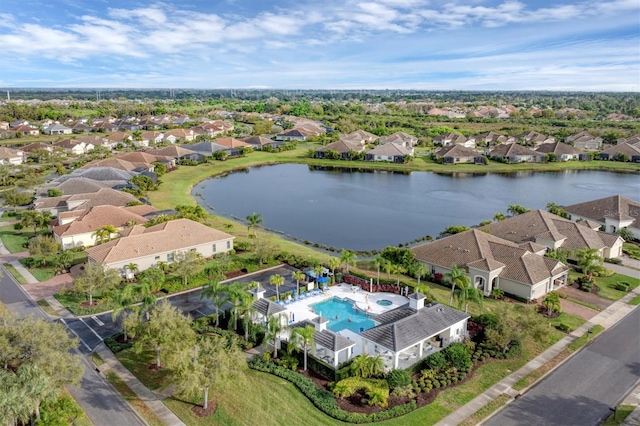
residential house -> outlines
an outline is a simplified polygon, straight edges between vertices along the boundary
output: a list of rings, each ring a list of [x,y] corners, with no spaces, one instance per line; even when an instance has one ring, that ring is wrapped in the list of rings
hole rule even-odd
[[[195,140],[195,135],[193,130],[189,129],[172,129],[164,133],[164,141],[174,144],[179,141],[188,142]]]
[[[196,153],[200,154],[205,157],[211,157],[214,152],[227,149],[226,147],[215,143],[210,141],[196,142],[198,143],[182,145],[182,147]]]
[[[298,128],[292,128],[294,129],[287,130],[276,135],[275,138],[276,140],[285,141],[306,141],[311,134],[305,130]]]
[[[173,157],[169,156],[158,155],[148,152],[137,151],[135,152],[131,152],[121,153],[117,154],[116,158],[130,162],[134,164],[144,164],[153,165],[153,163],[158,162],[163,164],[169,169],[173,169],[176,165],[176,161]]]
[[[489,151],[489,157],[501,161],[508,163],[537,162],[543,162],[546,158],[546,154],[539,153],[519,144],[502,144],[495,147]]]
[[[176,161],[187,159],[200,163],[205,162],[205,156],[202,154],[180,146],[175,145],[171,145],[166,147],[160,148],[155,148],[144,151],[152,155],[169,157],[174,159]]]
[[[82,194],[66,195],[58,197],[49,197],[36,199],[33,204],[34,210],[39,211],[49,211],[52,216],[57,216],[63,212],[94,207],[104,205],[119,206],[124,207],[131,203],[137,203],[140,201],[131,194],[109,188],[102,188],[95,192]]]
[[[141,141],[134,141],[134,145],[139,146],[146,147],[150,145],[154,145],[163,142],[164,138],[164,133],[156,131],[148,131],[141,134]]]
[[[267,138],[263,136],[252,136],[241,140],[249,144],[256,150],[261,150],[265,147],[268,146],[276,148],[284,143],[281,141],[276,141]]]
[[[89,261],[101,264],[109,268],[118,269],[123,275],[127,264],[134,263],[138,266],[138,271],[143,271],[161,262],[172,263],[176,260],[176,254],[181,252],[196,251],[206,258],[221,253],[226,253],[233,249],[234,236],[188,219],[176,219],[146,228],[138,225],[130,229],[126,236],[92,247],[87,250]]]
[[[623,228],[627,228],[633,234],[636,239],[640,240],[640,202],[628,198],[620,195],[617,195],[562,207],[570,216],[572,221],[593,221],[606,232],[610,233],[614,233]]]
[[[517,143],[527,146],[538,146],[543,144],[555,142],[555,137],[542,134],[534,131],[530,131],[513,136]]]
[[[599,137],[595,137],[585,131],[583,131],[577,134],[571,135],[565,138],[565,142],[571,144],[576,148],[586,150],[597,150],[602,148],[603,139]]]
[[[153,164],[145,162],[134,162],[115,157],[111,157],[105,159],[95,160],[88,163],[81,167],[81,169],[101,168],[105,167],[123,170],[135,174],[139,174],[143,172],[153,172],[155,167]]]
[[[25,152],[19,149],[15,149],[4,147],[0,147],[0,164],[6,165],[10,164],[11,165],[18,165],[23,163],[25,159]]]
[[[326,133],[326,129],[316,122],[308,120],[301,122],[297,123],[295,127],[301,129],[307,133],[311,136],[317,136]]]
[[[534,151],[545,154],[555,154],[556,161],[570,161],[574,160],[587,161],[591,160],[591,155],[583,152],[570,145],[560,142],[556,142],[539,145]]]
[[[414,151],[412,147],[406,147],[402,145],[393,143],[388,143],[386,144],[377,146],[371,150],[367,151],[365,155],[365,161],[387,161],[397,163],[403,163],[413,156]]]
[[[17,128],[21,126],[29,126],[30,124],[31,123],[27,120],[21,119],[9,123],[9,128],[13,129]]]
[[[122,131],[118,131],[110,135],[105,138],[111,145],[112,146],[116,146],[119,144],[125,144],[133,141],[133,137],[129,134],[125,132]]]
[[[446,146],[455,145],[459,144],[467,148],[475,148],[475,138],[468,138],[462,135],[453,132],[445,135],[440,135],[433,138],[433,143],[444,147]]]
[[[409,147],[415,147],[418,142],[418,138],[403,132],[396,132],[390,135],[379,137],[379,144],[382,145],[389,143],[393,143]]]
[[[531,242],[544,246],[549,251],[557,249],[562,249],[570,252],[574,252],[585,248],[597,249],[603,258],[618,258],[622,253],[622,245],[623,241],[620,237],[602,232],[542,210],[535,210],[484,226],[480,230],[501,238],[520,244]]]
[[[96,147],[102,147],[112,151],[116,144],[111,142],[104,137],[92,135],[93,136],[85,136],[76,138],[75,141],[80,142],[84,142],[87,147],[91,146]]]
[[[602,160],[612,160],[621,161],[640,162],[640,146],[633,145],[626,143],[614,145],[604,150],[599,153],[599,158]]]
[[[23,136],[39,136],[40,132],[38,128],[28,125],[20,125],[16,127],[12,127],[12,131]]]
[[[487,164],[486,157],[474,149],[468,148],[461,145],[452,145],[440,148],[433,153],[436,160],[440,161],[444,164],[466,164],[470,163],[479,164]]]
[[[468,336],[467,329],[467,322],[470,317],[467,313],[436,303],[425,304],[425,296],[419,293],[414,293],[409,296],[409,304],[378,315],[374,319],[377,325],[360,333],[363,343],[363,353],[368,353],[374,356],[381,354],[385,354],[391,358],[391,368],[396,369],[400,368],[400,361],[418,360],[437,351],[436,347],[447,346],[451,343],[461,341]]]
[[[332,365],[334,369],[337,369],[339,364],[347,361],[351,358],[356,342],[342,335],[327,329],[328,319],[321,317],[316,317],[301,321],[290,325],[290,328],[303,328],[307,326],[311,326],[315,328],[314,339],[314,346],[311,351],[316,357],[321,358],[325,353],[328,362]]]
[[[72,178],[82,177],[103,182],[127,182],[136,174],[125,170],[108,167],[93,167],[91,168],[83,168],[75,170],[70,174],[60,176],[54,180],[60,183]]]
[[[56,222],[58,222],[52,228],[54,239],[61,244],[62,250],[66,250],[77,247],[89,247],[94,245],[99,242],[95,232],[104,226],[111,225],[119,231],[136,224],[141,225],[148,221],[145,217],[132,212],[126,207],[119,207],[108,205],[100,205],[78,211],[60,213]],[[114,233],[109,238],[115,238],[119,237],[119,233]]]
[[[42,130],[43,133],[51,135],[62,135],[71,134],[73,133],[73,129],[68,127],[61,124],[56,123],[46,127]]]
[[[351,143],[364,145],[372,143],[379,139],[379,136],[360,129],[355,131],[341,137],[342,141],[343,140]]]
[[[625,139],[625,138],[618,139],[617,144],[621,144],[625,143],[636,146],[640,146],[640,133],[639,135],[635,135]]]
[[[237,156],[241,155],[244,148],[252,147],[251,145],[243,141],[233,138],[219,138],[214,140],[214,143],[218,145],[223,146],[225,150],[229,156]]]
[[[483,145],[487,147],[492,147],[504,143],[508,143],[508,138],[505,136],[492,131],[488,132],[481,133],[475,136],[475,140],[477,144]]]
[[[49,143],[36,142],[25,145],[24,144],[21,148],[22,151],[27,155],[32,152],[41,150],[44,151],[53,152],[53,150],[54,146]]]
[[[450,272],[453,265],[466,270],[474,287],[482,291],[485,296],[489,296],[494,288],[500,288],[505,292],[529,300],[537,299],[565,284],[568,272],[570,268],[558,261],[544,256],[545,246],[536,246],[532,249],[530,243],[525,243],[522,247],[516,243],[477,229],[474,229],[416,246],[412,249],[415,259],[425,264],[432,274],[445,274]]]
[[[44,185],[36,191],[37,197],[47,197],[47,193],[48,189],[55,188],[62,192],[63,195],[70,195],[90,193],[95,192],[103,188],[110,188],[111,186],[107,183],[83,177],[74,177],[62,182],[53,181]]]
[[[89,151],[94,149],[94,145],[90,144],[74,139],[65,139],[53,143],[54,147],[61,149],[73,155],[78,155],[85,154]]]
[[[86,123],[81,122],[77,122],[71,125],[72,133],[77,134],[84,134],[89,133],[93,131],[93,127],[86,124]]]
[[[364,151],[365,147],[358,143],[352,143],[344,140],[340,140],[321,147],[315,151],[314,158],[325,158],[328,151],[337,152],[342,159],[351,159],[352,153],[359,153]]]

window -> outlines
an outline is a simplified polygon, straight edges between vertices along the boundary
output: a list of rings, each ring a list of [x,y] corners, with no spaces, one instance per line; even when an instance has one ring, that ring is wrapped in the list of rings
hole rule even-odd
[[[173,262],[174,260],[174,253],[168,253],[167,256],[167,262]]]
[[[216,250],[216,246],[215,242],[212,246],[212,252],[215,253],[216,253],[217,249]]]
[[[456,329],[456,335],[459,335],[460,333],[460,329]]]
[[[228,250],[232,249],[231,248],[231,241],[227,241],[226,244],[227,251]]]

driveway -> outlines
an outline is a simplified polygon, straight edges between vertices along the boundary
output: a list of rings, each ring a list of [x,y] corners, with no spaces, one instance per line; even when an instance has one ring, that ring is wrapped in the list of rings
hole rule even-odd
[[[563,312],[573,315],[577,316],[586,320],[590,319],[599,313],[599,311],[595,310],[571,301],[566,299],[560,298],[560,303]]]
[[[583,291],[573,287],[566,286],[558,290],[560,294],[597,306],[600,310],[604,310],[614,302],[614,301],[601,297],[596,294]]]
[[[250,275],[239,277],[236,279],[230,280],[229,283],[234,282],[239,282],[246,283],[256,281],[260,283],[265,289],[265,298],[273,297],[276,296],[276,287],[269,282],[271,276],[278,274],[284,277],[285,281],[283,285],[279,286],[279,292],[281,293],[289,291],[296,288],[296,282],[291,277],[293,272],[298,270],[288,265],[282,265],[278,267]]]
[[[70,274],[60,274],[48,280],[41,282],[28,284],[24,286],[25,289],[34,300],[40,300],[58,293],[63,286],[67,286],[72,284],[73,279]]]

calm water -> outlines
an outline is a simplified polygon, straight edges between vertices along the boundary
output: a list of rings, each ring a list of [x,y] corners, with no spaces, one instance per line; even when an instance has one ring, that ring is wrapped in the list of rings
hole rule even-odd
[[[357,250],[370,250],[412,241],[425,235],[438,236],[441,231],[451,225],[471,226],[492,218],[497,211],[505,213],[509,205],[518,204],[533,209],[545,209],[547,202],[568,205],[617,194],[640,200],[640,175],[594,171],[538,172],[520,172],[508,174],[439,174],[427,172],[415,172],[408,174],[313,170],[305,165],[286,164],[260,167],[204,181],[194,187],[193,193],[204,208],[213,208],[216,214],[243,219],[254,211],[263,215],[265,227],[301,239],[336,247]]]
[[[317,314],[329,320],[327,328],[332,331],[337,332],[344,329],[348,329],[358,334],[361,330],[366,330],[374,327],[375,323],[363,312],[354,308],[353,303],[339,299],[334,297],[334,298],[311,305]]]

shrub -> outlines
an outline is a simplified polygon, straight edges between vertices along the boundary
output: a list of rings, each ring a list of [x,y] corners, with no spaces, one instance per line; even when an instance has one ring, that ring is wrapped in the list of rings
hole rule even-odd
[[[572,328],[568,325],[564,323],[560,323],[560,324],[556,326],[557,329],[564,332],[568,333],[568,332],[572,331]]]
[[[426,364],[433,370],[437,372],[443,369],[447,366],[447,360],[443,350],[435,353],[431,355],[426,358]]]
[[[22,223],[18,222],[13,225],[13,229],[17,231],[21,231],[24,227],[24,225]]]
[[[493,314],[487,313],[485,313],[480,315],[472,317],[471,321],[481,324],[486,328],[495,328],[498,324],[499,320],[497,316]]]
[[[622,260],[617,258],[604,258],[604,262],[615,264],[619,265],[622,264]]]
[[[408,386],[411,382],[411,377],[408,371],[396,369],[389,372],[386,377],[387,382],[391,388],[395,388]]]
[[[114,353],[120,352],[133,346],[132,342],[121,343],[117,340],[122,334],[120,333],[116,335],[105,339],[104,338],[104,342],[109,349]]]
[[[621,281],[623,282],[617,282],[614,287],[616,290],[628,292],[629,290],[630,284],[627,282]]]
[[[464,344],[455,342],[450,345],[442,351],[450,365],[455,368],[459,370],[471,366],[471,352]]]
[[[594,284],[592,280],[583,279],[580,284],[580,288],[581,290],[586,292],[590,292],[593,290]]]

